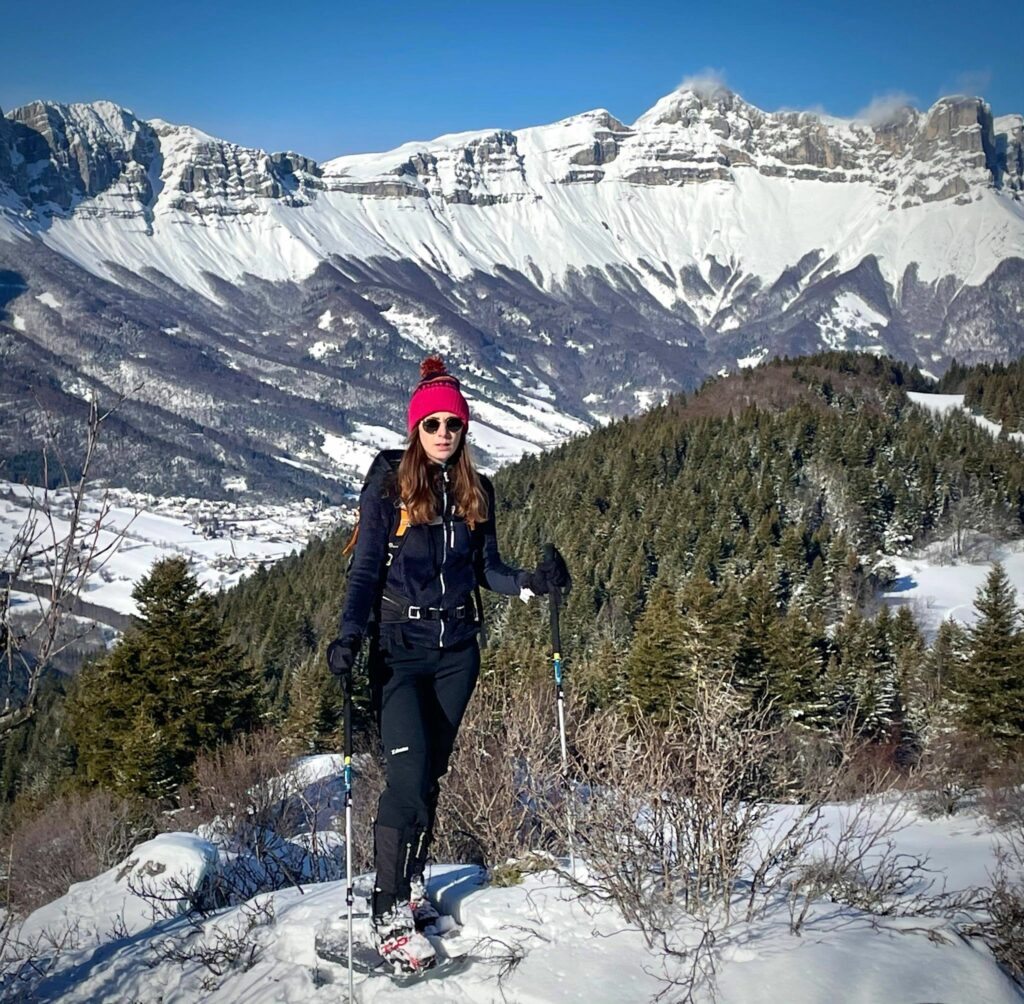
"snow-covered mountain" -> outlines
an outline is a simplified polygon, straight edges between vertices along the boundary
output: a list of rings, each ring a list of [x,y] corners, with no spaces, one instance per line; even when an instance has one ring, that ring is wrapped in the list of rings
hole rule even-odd
[[[108,101],[74,106],[35,102],[0,117],[0,344],[7,364],[0,382],[3,453],[18,455],[32,389],[69,415],[92,388],[127,389],[121,461],[139,488],[212,493],[241,474],[255,491],[329,494],[359,473],[331,457],[362,428],[401,430],[404,401],[424,349],[443,349],[473,398],[479,449],[491,465],[692,386],[708,373],[829,346],[886,351],[938,373],[953,356],[965,361],[1016,356],[1024,345],[1024,116],[994,116],[979,97],[946,97],[924,112],[905,107],[878,121],[842,120],[805,112],[764,113],[721,86],[675,90],[629,126],[602,109],[536,128],[462,133],[320,164],[294,153],[267,154],[158,120],[146,122]],[[173,469],[153,459],[180,457]]]

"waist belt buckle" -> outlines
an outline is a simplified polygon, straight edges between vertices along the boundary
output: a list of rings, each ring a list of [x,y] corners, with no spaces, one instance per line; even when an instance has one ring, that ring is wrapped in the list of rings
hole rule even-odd
[[[421,619],[421,608],[418,606],[410,606],[408,609],[408,617],[412,620]]]

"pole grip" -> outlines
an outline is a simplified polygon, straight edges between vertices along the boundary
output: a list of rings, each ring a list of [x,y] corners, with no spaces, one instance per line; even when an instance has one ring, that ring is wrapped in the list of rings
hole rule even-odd
[[[555,653],[560,656],[561,648],[559,614],[562,597],[561,590],[557,587],[552,586],[549,593],[550,607],[550,616],[552,639]],[[543,561],[548,562],[553,562],[555,558],[555,549],[553,544],[548,543],[543,546]]]

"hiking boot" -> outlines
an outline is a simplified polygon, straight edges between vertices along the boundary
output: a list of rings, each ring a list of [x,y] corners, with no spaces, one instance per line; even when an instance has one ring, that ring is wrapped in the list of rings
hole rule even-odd
[[[425,883],[422,874],[412,878],[410,882],[410,889],[409,906],[412,913],[416,929],[421,931],[435,923],[441,915],[427,895]]]
[[[432,967],[436,962],[434,950],[427,939],[417,931],[412,911],[407,904],[397,904],[382,915],[374,915],[371,920],[372,943],[380,956],[392,965],[395,973],[415,974]]]

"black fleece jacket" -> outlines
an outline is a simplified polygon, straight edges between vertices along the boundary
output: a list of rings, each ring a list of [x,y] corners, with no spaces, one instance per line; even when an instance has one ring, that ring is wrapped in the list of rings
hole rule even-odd
[[[488,503],[488,519],[471,530],[463,518],[455,514],[450,471],[445,465],[431,465],[437,473],[437,517],[432,524],[409,525],[396,560],[385,566],[389,540],[400,516],[393,472],[402,451],[381,451],[371,465],[360,498],[359,532],[348,582],[339,635],[343,642],[354,643],[364,637],[371,619],[378,620],[382,591],[405,598],[410,605],[450,609],[473,604],[472,594],[477,584],[502,594],[518,595],[526,583],[527,572],[507,566],[500,557],[496,536],[494,488],[488,478],[481,476]],[[453,647],[479,632],[479,624],[473,617],[455,620],[414,620],[382,625],[382,646],[397,642],[425,647]]]

